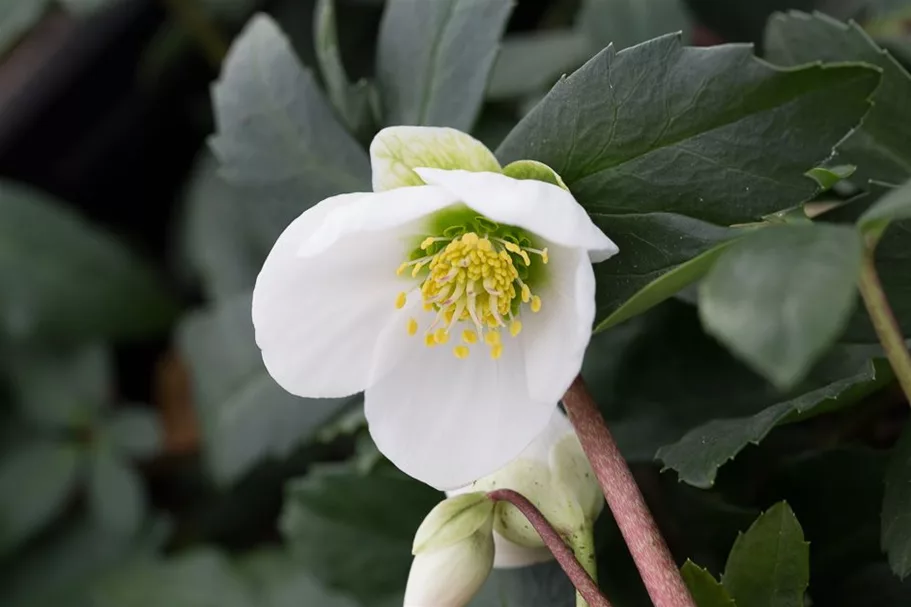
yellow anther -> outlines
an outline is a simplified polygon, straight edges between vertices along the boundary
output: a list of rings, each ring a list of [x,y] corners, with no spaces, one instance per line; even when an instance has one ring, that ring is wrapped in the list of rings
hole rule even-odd
[[[396,308],[400,309],[404,307],[406,303],[406,292],[400,292],[397,297],[395,304]]]
[[[491,251],[493,247],[491,243],[487,238],[484,238],[479,240],[477,244],[477,248],[482,251],[487,251],[487,252]]]
[[[433,310],[433,305],[429,303],[425,303],[424,305],[423,303],[423,309],[428,312]]]
[[[436,343],[441,345],[447,343],[449,339],[449,334],[447,330],[443,328],[439,328],[434,332],[433,336]]]
[[[425,261],[421,261],[416,264],[412,270],[411,274],[412,278],[416,278],[418,274],[426,263]]]
[[[531,262],[529,256],[526,251],[522,250],[521,249],[518,253],[523,260],[526,266],[530,266]]]
[[[507,251],[518,254],[521,250],[519,246],[516,244],[508,241],[504,241],[504,245]]]
[[[433,347],[437,345],[437,343],[434,338],[434,335],[431,333],[427,333],[429,334],[425,334],[425,339],[424,337],[425,345],[429,347]]]
[[[503,348],[502,344],[496,344],[491,348],[490,355],[493,360],[497,360],[502,356]]]
[[[536,313],[540,311],[542,303],[540,297],[536,295],[532,297],[530,305],[532,312]]]
[[[473,344],[477,342],[478,338],[476,332],[467,328],[466,330],[463,330],[461,337],[464,342],[469,344]]]
[[[547,264],[549,260],[548,248],[544,248],[541,254],[543,264]]]
[[[523,284],[521,288],[521,298],[523,303],[528,303],[531,298],[531,293],[530,289],[527,285]]]
[[[514,319],[509,326],[509,330],[511,337],[515,337],[521,332],[522,328],[522,324],[520,320]]]
[[[436,242],[436,239],[432,237],[428,237],[424,239],[420,245],[421,250],[425,250],[429,248]]]
[[[461,238],[461,244],[469,246],[473,246],[477,245],[480,239],[477,234],[473,232],[465,233]],[[454,243],[458,241],[453,241]]]
[[[501,337],[499,331],[490,331],[484,335],[484,339],[486,344],[493,347],[494,346],[501,344]]]
[[[460,345],[453,348],[453,352],[457,359],[466,359],[469,355],[470,351],[468,347],[463,345]]]
[[[409,335],[413,336],[417,333],[418,327],[417,320],[413,318],[409,318],[407,326],[407,331]]]
[[[403,274],[404,272],[407,268],[409,264],[407,262],[402,264],[401,264],[396,271],[396,274],[399,275]]]

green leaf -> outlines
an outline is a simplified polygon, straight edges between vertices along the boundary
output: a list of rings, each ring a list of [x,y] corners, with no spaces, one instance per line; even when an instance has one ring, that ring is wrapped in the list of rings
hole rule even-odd
[[[369,125],[371,108],[369,95],[371,91],[367,81],[361,81],[356,85],[350,84],[343,65],[337,34],[335,0],[318,0],[315,10],[313,37],[317,58],[330,100],[348,128],[355,133],[363,132]]]
[[[911,177],[911,128],[907,118],[908,100],[911,96],[911,76],[902,66],[883,50],[855,23],[844,24],[821,13],[811,15],[794,11],[786,14],[776,14],[769,21],[765,37],[766,57],[775,64],[794,65],[815,62],[862,61],[882,69],[882,82],[873,97],[874,106],[859,127],[838,149],[838,161],[857,165],[858,169],[854,179],[864,182],[870,178],[899,184]]]
[[[385,113],[385,125],[449,126],[467,132],[474,123],[482,103],[489,74],[493,65],[500,39],[513,5],[510,0],[440,0],[433,2],[415,2],[411,0],[389,0],[380,27],[377,55],[377,79]]]
[[[857,167],[853,165],[840,165],[829,167],[816,167],[808,171],[807,175],[815,180],[823,191],[827,191],[833,188],[837,184],[853,175]]]
[[[164,289],[156,273],[120,242],[88,223],[58,201],[32,188],[9,182],[0,182],[0,285],[0,330],[19,335],[38,335],[55,338],[92,339],[103,337],[120,339],[147,336],[166,328],[178,310],[171,293]]]
[[[827,159],[843,136],[860,121],[870,106],[868,98],[879,82],[879,73],[863,65],[811,66],[800,69],[780,70],[754,58],[748,45],[727,45],[709,48],[684,48],[678,36],[668,35],[619,52],[608,47],[559,84],[517,125],[496,152],[502,163],[528,158],[543,162],[559,173],[581,204],[593,214],[671,212],[725,225],[758,220],[764,215],[797,205],[813,196],[818,186],[803,173]],[[776,153],[756,154],[756,150],[772,150]]]
[[[708,488],[713,485],[719,468],[732,459],[749,444],[758,444],[777,426],[801,420],[809,414],[850,406],[890,382],[893,376],[887,362],[878,359],[866,362],[856,374],[823,387],[771,406],[752,416],[727,419],[714,419],[703,425],[690,431],[675,443],[661,448],[655,456],[664,463],[664,470],[671,469],[678,473],[679,480],[700,488]]]
[[[882,510],[882,525],[881,544],[888,557],[889,563],[894,573],[903,579],[911,572],[911,425],[908,425],[892,451],[890,463],[885,478],[885,492]]]
[[[357,474],[344,465],[320,467],[303,478],[291,481],[287,486],[285,502],[280,525],[283,534],[295,553],[321,582],[366,602],[399,593],[404,589],[411,561],[411,546],[414,535],[424,517],[441,498],[440,493],[393,470],[381,470],[369,475]]]
[[[882,232],[889,222],[896,220],[911,219],[911,179],[901,186],[886,193],[861,216],[858,222],[861,228],[866,231],[874,230]],[[909,149],[911,149],[911,143],[909,143]]]
[[[598,286],[597,293],[596,332],[607,329],[645,311],[672,296],[683,288],[701,278],[739,232],[672,213],[657,213],[621,215],[610,215],[595,213],[591,218],[618,246],[621,253],[607,263],[596,264],[594,268]]]
[[[261,201],[247,191],[230,185],[217,173],[219,163],[208,151],[198,155],[184,197],[184,212],[181,239],[181,253],[186,260],[186,264],[202,283],[203,290],[210,300],[218,300],[250,291],[255,283],[256,277],[274,241],[274,234],[251,228],[261,219],[256,211]],[[274,229],[278,229],[277,221]]]
[[[302,564],[283,551],[262,549],[246,555],[238,564],[242,574],[246,575],[250,580],[258,599],[256,603],[257,607],[362,607],[350,599],[328,591],[317,582]]]
[[[88,474],[88,500],[92,514],[99,525],[107,528],[116,533],[131,535],[138,529],[146,514],[146,499],[145,490],[139,477],[128,464],[106,449],[98,449],[92,456]]]
[[[611,44],[620,50],[665,34],[683,31],[687,35],[691,25],[683,0],[584,0],[583,6],[577,19],[577,24],[588,37],[595,48],[599,50]]]
[[[761,515],[745,534],[739,535],[730,552],[723,577],[724,586],[739,607],[804,607],[804,593],[809,583],[809,546],[804,540],[802,529],[790,508],[785,502],[780,502]]]
[[[692,595],[697,607],[736,607],[735,603],[723,586],[705,569],[700,567],[688,559],[681,569],[683,578]]]
[[[74,487],[78,474],[79,455],[74,449],[58,444],[35,442],[5,453],[0,461],[0,495],[4,496],[0,504],[0,554],[5,554],[41,529],[60,513]]]
[[[526,179],[542,181],[556,185],[568,191],[568,189],[559,175],[549,167],[539,162],[531,160],[521,160],[511,163],[501,170],[504,174],[515,179]]]
[[[220,482],[233,482],[266,457],[286,457],[297,447],[312,437],[319,427],[344,405],[346,399],[304,399],[291,395],[276,384],[264,367],[255,339],[250,313],[252,297],[245,295],[224,302],[214,309],[193,314],[184,321],[179,329],[179,345],[190,367],[196,409],[201,420],[206,458],[212,472]]]
[[[730,247],[714,266],[700,286],[699,295],[700,316],[707,331],[715,336],[746,362],[781,388],[792,388],[842,333],[856,304],[856,283],[860,270],[862,251],[861,239],[855,230],[840,226],[796,224],[763,228],[741,239]]]
[[[0,23],[4,24],[0,32],[0,56],[4,55],[19,42],[21,38],[29,32],[45,15],[51,3],[49,0],[4,0],[0,5]]]
[[[575,30],[539,30],[531,34],[518,34],[506,37],[503,41],[491,74],[487,94],[488,98],[494,100],[506,100],[522,98],[527,95],[546,91],[563,75],[583,64],[591,55],[590,41],[583,33]]]
[[[252,226],[263,240],[274,240],[293,218],[324,198],[343,192],[370,191],[370,167],[367,155],[338,122],[319,89],[310,70],[303,68],[294,54],[289,41],[270,17],[258,13],[235,41],[225,61],[221,76],[214,86],[213,95],[217,131],[210,141],[211,147],[222,164],[222,174],[229,183],[245,189],[256,205]]]
[[[186,607],[253,607],[262,604],[254,601],[249,588],[223,555],[209,548],[198,548],[174,558],[164,561],[139,562],[134,566],[110,576],[97,586],[92,596],[92,607],[157,607],[161,606]]]
[[[110,405],[114,386],[112,363],[108,350],[97,344],[78,347],[58,347],[51,349],[27,349],[15,351],[11,359],[11,376],[14,381],[14,395],[19,409],[25,417],[45,427],[71,429],[92,424],[100,411]]]
[[[112,447],[126,455],[138,458],[148,458],[157,455],[161,450],[163,443],[163,436],[157,413],[150,409],[133,406],[116,410],[105,424],[104,431],[107,439]]]

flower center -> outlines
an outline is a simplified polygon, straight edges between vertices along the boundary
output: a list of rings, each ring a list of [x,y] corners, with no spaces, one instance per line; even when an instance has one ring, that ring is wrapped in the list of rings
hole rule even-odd
[[[424,342],[429,347],[445,344],[450,340],[450,331],[456,323],[471,323],[460,334],[461,343],[453,348],[454,355],[461,359],[468,358],[471,345],[481,342],[488,345],[492,359],[499,359],[503,351],[501,330],[506,329],[513,338],[523,330],[520,315],[522,305],[526,303],[533,313],[541,309],[541,300],[523,279],[532,263],[529,253],[537,254],[545,265],[548,261],[548,252],[522,245],[520,240],[510,235],[498,236],[496,232],[482,236],[471,230],[454,237],[427,237],[420,245],[420,254],[412,254],[413,259],[402,264],[397,271],[400,275],[409,269],[413,278],[424,276],[420,289],[424,310],[437,312],[436,318],[425,331]],[[410,318],[407,327],[409,335],[415,335],[419,328],[417,320]],[[404,307],[408,294],[401,292],[396,302],[398,308]]]

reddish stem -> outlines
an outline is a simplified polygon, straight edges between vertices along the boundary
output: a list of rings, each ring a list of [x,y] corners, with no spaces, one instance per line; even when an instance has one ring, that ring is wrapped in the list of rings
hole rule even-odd
[[[590,461],[608,504],[633,558],[650,597],[655,607],[696,607],[664,540],[629,469],[581,377],[577,377],[563,398],[564,406],[581,442],[584,452]]]
[[[495,501],[505,501],[516,507],[526,518],[539,535],[569,578],[576,589],[588,603],[590,607],[611,607],[610,603],[601,593],[596,583],[576,558],[573,551],[534,504],[518,492],[508,489],[500,489],[489,492],[486,496]]]

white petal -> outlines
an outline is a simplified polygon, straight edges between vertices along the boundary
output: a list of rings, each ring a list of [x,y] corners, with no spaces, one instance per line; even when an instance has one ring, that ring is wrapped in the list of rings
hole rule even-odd
[[[280,236],[265,262],[254,287],[252,313],[257,342],[269,373],[287,391],[303,397],[335,397],[353,394],[365,388],[371,371],[377,337],[396,312],[395,301],[398,293],[414,288],[414,279],[396,276],[396,270],[422,233],[422,218],[450,202],[452,198],[437,188],[421,187],[404,194],[354,194],[328,199],[301,215]]]
[[[457,198],[445,189],[431,186],[421,186],[386,192],[343,195],[348,197],[324,214],[318,229],[308,232],[302,236],[295,235],[300,243],[296,254],[303,256],[312,256],[320,253],[336,243],[340,238],[360,233],[379,232],[402,226],[425,217],[457,202]],[[340,197],[333,197],[302,214],[303,218],[326,202]],[[415,235],[422,235],[421,230],[415,230]]]
[[[535,180],[515,179],[499,173],[418,168],[414,169],[426,183],[443,187],[467,205],[495,222],[517,226],[556,244],[568,247],[585,249],[590,252],[592,261],[601,261],[617,253],[617,247],[591,220],[586,212],[570,193],[553,184]]]
[[[544,430],[526,447],[518,457],[522,459],[528,459],[547,464],[551,463],[551,449],[566,436],[574,434],[573,426],[567,417],[560,409],[555,407],[552,416]]]
[[[503,338],[504,354],[497,361],[491,360],[486,346],[474,344],[468,358],[460,361],[452,354],[462,329],[454,327],[450,343],[432,348],[425,347],[421,334],[409,337],[405,330],[408,315],[414,315],[423,329],[433,314],[418,315],[412,306],[385,331],[376,348],[384,357],[365,395],[365,411],[371,434],[381,452],[405,473],[441,490],[463,486],[495,471],[517,456],[546,426],[555,407],[556,399],[545,401],[529,395],[522,349],[516,339]]]
[[[525,347],[525,361],[529,392],[537,398],[553,402],[560,400],[581,369],[583,358],[590,339],[595,313],[595,280],[592,266],[584,251],[551,246],[546,283],[536,290],[542,301],[541,310],[535,314],[524,308],[522,315],[523,330],[519,337]]]
[[[443,169],[463,169],[471,171],[500,171],[500,166],[492,152],[480,141],[460,131],[446,127],[395,126],[384,128],[374,138],[370,147],[373,188],[375,192],[410,186],[423,185],[424,181],[412,170],[417,167],[431,167]]]

